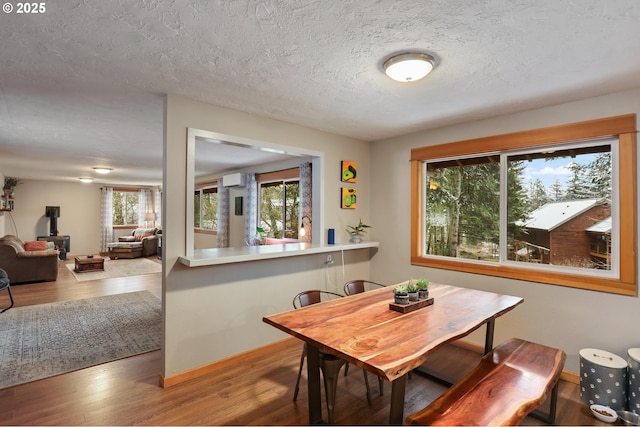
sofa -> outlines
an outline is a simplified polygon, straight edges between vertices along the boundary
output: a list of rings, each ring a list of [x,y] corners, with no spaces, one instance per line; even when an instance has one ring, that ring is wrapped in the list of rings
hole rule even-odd
[[[114,242],[107,245],[110,259],[128,259],[140,257],[149,257],[157,254],[158,246],[158,235],[162,231],[157,228],[137,228],[132,231],[131,235],[119,237],[118,242]]]
[[[24,242],[16,236],[12,235],[6,235],[0,239],[0,268],[6,271],[12,284],[32,282],[53,281],[57,280],[59,264],[59,251],[51,248],[52,245],[45,241],[29,242]]]

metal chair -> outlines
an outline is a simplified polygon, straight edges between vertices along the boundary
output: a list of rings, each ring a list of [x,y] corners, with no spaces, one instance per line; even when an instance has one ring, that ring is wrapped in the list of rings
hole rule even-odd
[[[347,361],[330,354],[320,351],[320,368],[323,375],[328,414],[328,423],[333,425],[335,400],[338,379],[340,370],[343,365],[348,365]],[[318,303],[324,300],[334,299],[344,297],[341,295],[330,291],[314,290],[310,290],[299,293],[293,298],[293,305],[295,309]],[[307,344],[305,343],[303,347],[293,400],[296,401],[299,391],[299,386],[304,363],[307,353]],[[367,372],[363,369],[364,378],[367,391],[367,399],[370,406],[372,404]]]
[[[10,285],[10,281],[8,275],[5,270],[1,269],[0,270],[0,290],[5,289],[7,289],[10,299],[11,303],[8,307],[1,310],[0,313],[2,313],[13,307],[14,303],[14,301],[11,290]]]
[[[348,282],[344,286],[344,291],[347,296],[353,295],[359,293],[363,293],[369,287],[384,287],[386,286],[379,283],[367,280],[353,280]]]

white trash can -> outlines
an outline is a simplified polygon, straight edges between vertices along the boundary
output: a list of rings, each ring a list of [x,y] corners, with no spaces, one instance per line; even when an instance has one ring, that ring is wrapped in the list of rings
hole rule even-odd
[[[586,348],[579,351],[580,359],[580,395],[582,402],[589,406],[593,404],[598,404],[608,406],[615,410],[625,410],[627,403],[627,362],[621,357],[612,353],[602,350],[590,348]]]
[[[632,348],[628,350],[628,410],[640,414],[640,348]]]

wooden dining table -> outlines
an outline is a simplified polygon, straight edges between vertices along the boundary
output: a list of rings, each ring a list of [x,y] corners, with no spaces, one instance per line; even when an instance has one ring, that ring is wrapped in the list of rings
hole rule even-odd
[[[297,309],[264,317],[263,321],[308,343],[307,366],[308,376],[309,424],[322,424],[319,360],[320,350],[334,355],[390,381],[392,385],[389,423],[397,425],[403,423],[405,389],[409,372],[425,363],[429,354],[444,344],[465,336],[486,324],[485,353],[492,350],[495,319],[511,310],[523,302],[523,298],[442,284],[430,283],[430,296],[434,298],[434,304],[406,313],[391,310],[389,304],[393,302],[392,287],[382,288]]]

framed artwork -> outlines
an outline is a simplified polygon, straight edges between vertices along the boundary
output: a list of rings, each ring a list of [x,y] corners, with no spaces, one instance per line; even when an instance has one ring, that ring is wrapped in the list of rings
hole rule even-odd
[[[356,189],[348,187],[341,187],[341,208],[346,209],[356,209]]]
[[[357,162],[347,161],[342,160],[341,163],[341,181],[343,182],[356,183],[357,166]]]

